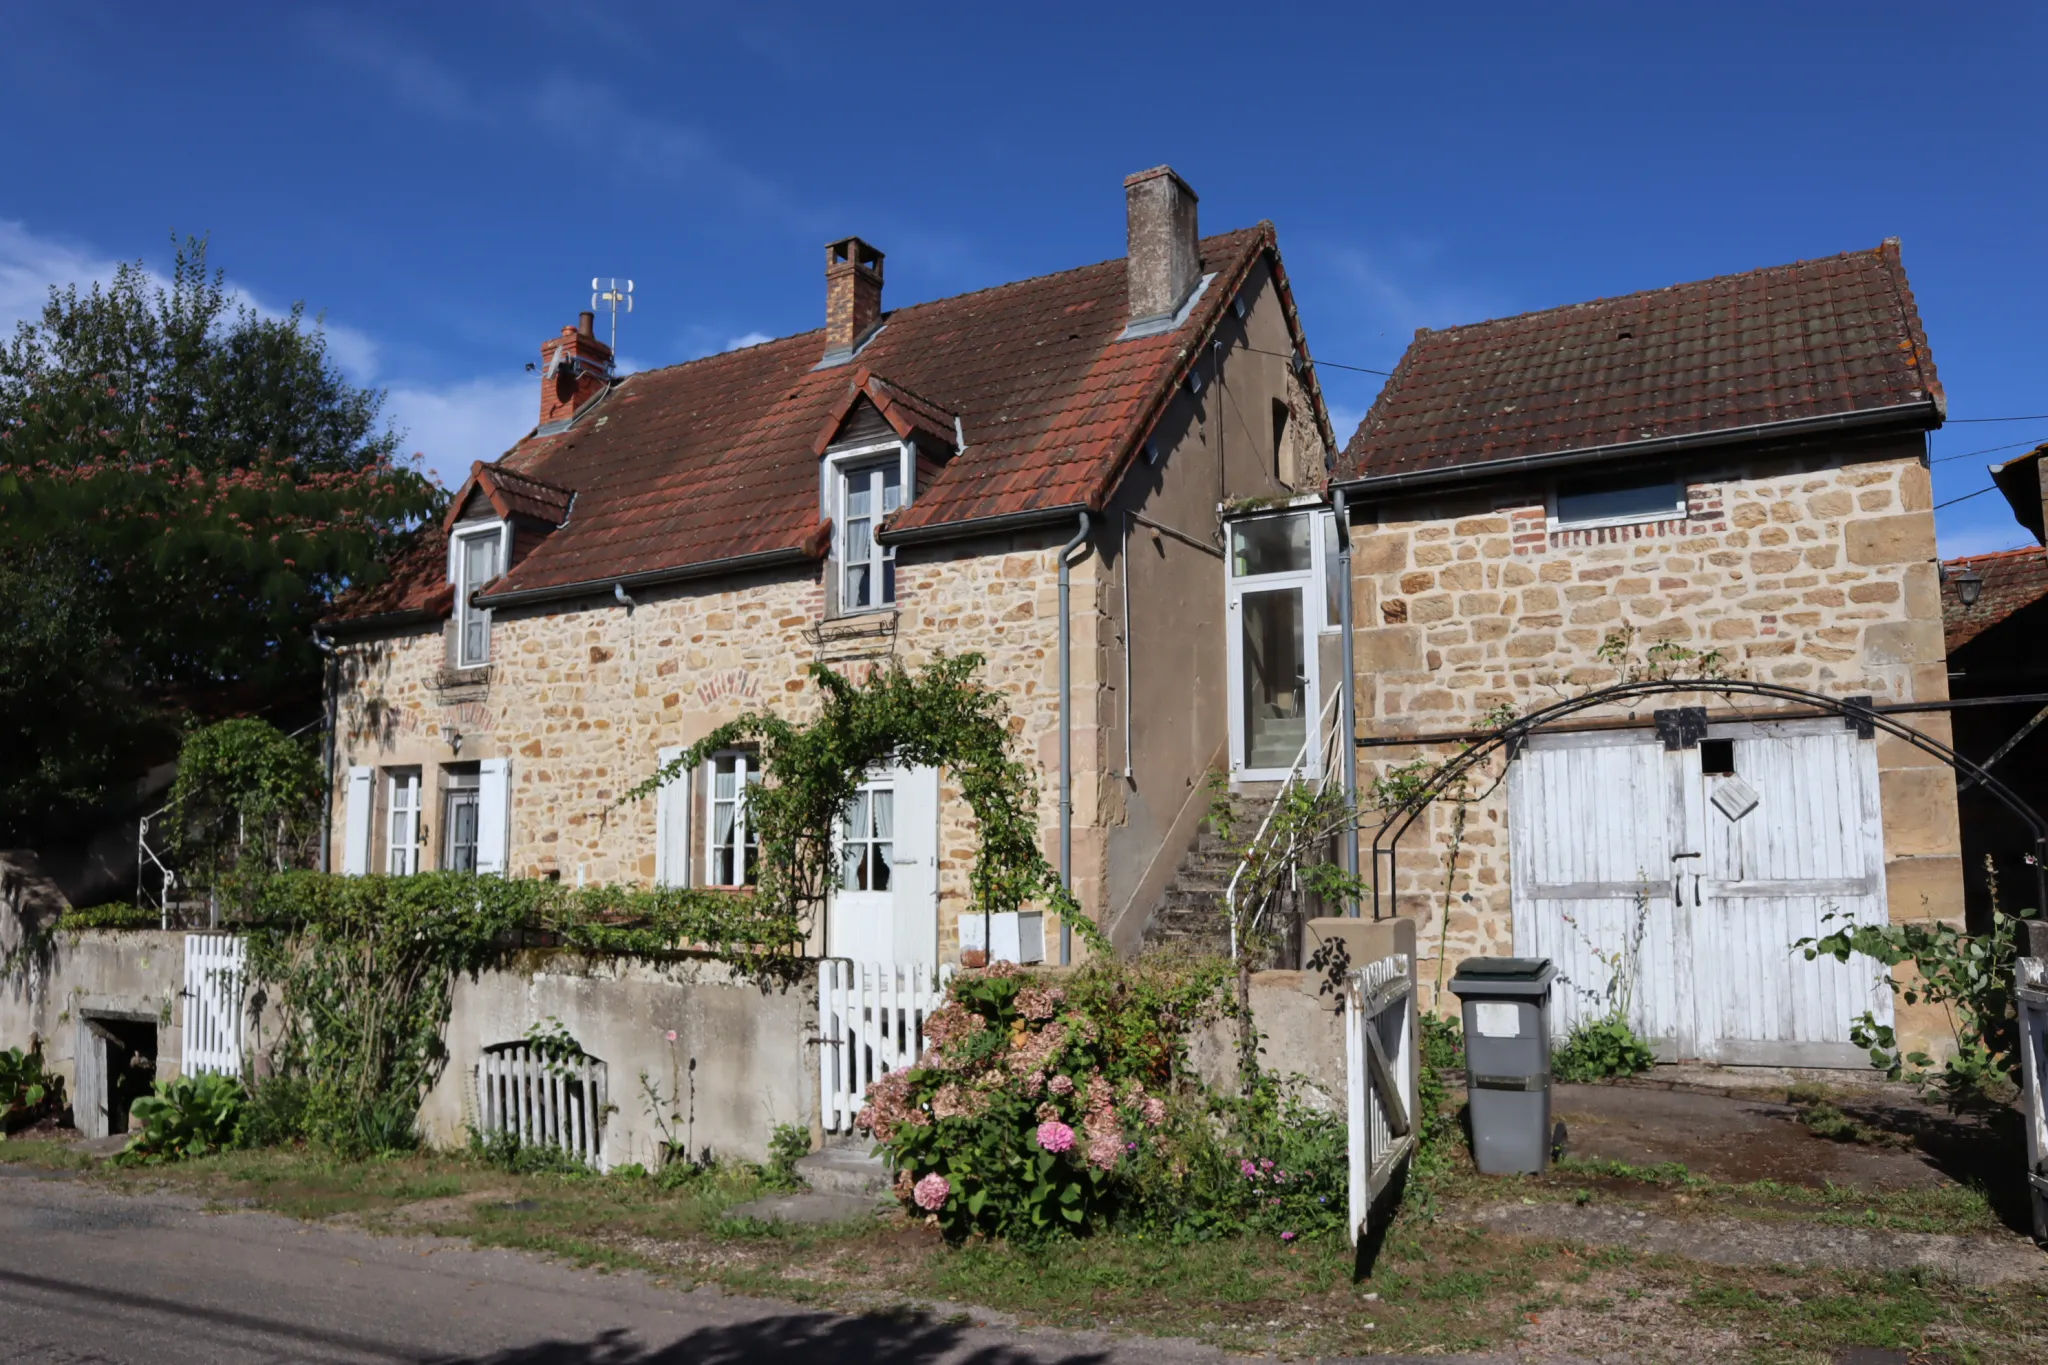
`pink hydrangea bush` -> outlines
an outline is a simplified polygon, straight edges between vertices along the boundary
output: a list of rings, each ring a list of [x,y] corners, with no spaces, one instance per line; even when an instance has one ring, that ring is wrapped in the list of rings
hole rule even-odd
[[[1010,963],[955,976],[946,1003],[924,1021],[924,1052],[914,1067],[888,1074],[871,1085],[858,1121],[898,1169],[896,1192],[908,1211],[933,1218],[956,1239],[975,1233],[1024,1239],[1087,1231],[1131,1196],[1138,1164],[1170,1165],[1167,1096],[1182,1054],[1175,1013],[1151,1007],[1104,1013],[1100,992],[1035,981]]]

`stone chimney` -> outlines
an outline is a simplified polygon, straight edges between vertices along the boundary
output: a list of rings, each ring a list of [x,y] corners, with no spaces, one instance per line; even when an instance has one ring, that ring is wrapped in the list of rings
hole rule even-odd
[[[611,348],[594,336],[594,313],[584,310],[575,326],[564,326],[559,336],[541,346],[542,372],[540,423],[542,427],[566,425],[582,408],[601,394],[610,382],[613,358]]]
[[[849,359],[878,327],[882,320],[883,253],[857,237],[849,237],[827,245],[827,296],[825,364],[839,363]]]
[[[1198,242],[1197,195],[1171,167],[1163,165],[1128,176],[1125,181],[1127,204],[1127,268],[1130,326],[1173,316],[1190,295],[1201,276]]]

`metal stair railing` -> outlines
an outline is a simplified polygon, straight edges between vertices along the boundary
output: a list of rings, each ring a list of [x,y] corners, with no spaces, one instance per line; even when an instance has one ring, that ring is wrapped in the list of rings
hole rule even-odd
[[[1307,762],[1312,746],[1318,746],[1321,759],[1319,776],[1315,781],[1316,793],[1322,795],[1338,775],[1338,738],[1332,716],[1342,696],[1341,689],[1333,693],[1284,778],[1244,855],[1240,859],[1225,893],[1225,908],[1230,930],[1230,952],[1233,962],[1240,954],[1238,894],[1241,881],[1252,862],[1268,851],[1268,835],[1274,818],[1292,788],[1306,785]],[[1262,897],[1246,929],[1255,929],[1262,920],[1271,899],[1269,894]],[[1302,850],[1288,849],[1288,856],[1297,857]]]

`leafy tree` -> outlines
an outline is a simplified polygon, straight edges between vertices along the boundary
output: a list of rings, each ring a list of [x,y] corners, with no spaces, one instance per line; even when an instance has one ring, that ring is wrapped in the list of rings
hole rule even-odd
[[[0,651],[0,842],[37,839],[104,799],[152,745],[167,754],[177,720],[225,697],[261,697],[315,684],[320,661],[308,628],[341,590],[375,576],[395,537],[435,512],[444,494],[412,465],[394,458],[399,438],[382,420],[382,393],[352,387],[331,362],[322,330],[297,305],[284,317],[266,317],[232,300],[199,239],[186,240],[167,284],[154,283],[140,263],[123,266],[107,287],[53,289],[39,321],[25,322],[0,350],[0,612],[33,647]]]

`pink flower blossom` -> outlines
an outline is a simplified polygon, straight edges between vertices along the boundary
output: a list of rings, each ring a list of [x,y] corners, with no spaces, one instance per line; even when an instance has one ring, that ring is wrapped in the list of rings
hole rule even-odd
[[[1124,1153],[1121,1141],[1114,1135],[1095,1138],[1089,1145],[1087,1155],[1089,1163],[1104,1171],[1113,1170]]]
[[[676,1030],[671,1029],[666,1032],[665,1037],[667,1042],[672,1043],[676,1042],[678,1038],[678,1034]]]
[[[1287,1231],[1282,1234],[1281,1239],[1284,1241],[1291,1241],[1295,1239],[1297,1235],[1294,1231]]]
[[[1054,1094],[1063,1096],[1071,1094],[1075,1088],[1073,1080],[1062,1073],[1051,1078],[1046,1087]]]
[[[1164,1122],[1167,1113],[1165,1102],[1155,1097],[1148,1097],[1143,1100],[1141,1108],[1144,1122],[1151,1126],[1157,1126]]]
[[[1061,1153],[1071,1150],[1075,1142],[1075,1135],[1072,1128],[1057,1120],[1047,1120],[1039,1125],[1036,1131],[1037,1142],[1043,1150],[1054,1153]]]
[[[913,1201],[918,1207],[934,1213],[942,1208],[951,1192],[950,1184],[944,1177],[932,1172],[916,1182],[913,1192]]]

